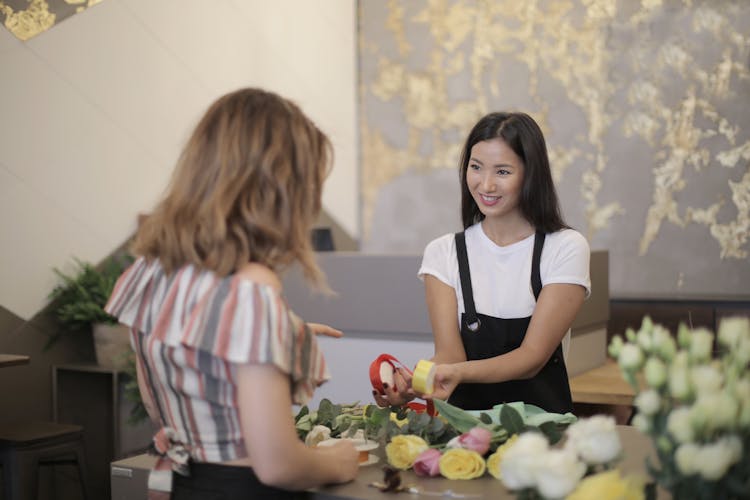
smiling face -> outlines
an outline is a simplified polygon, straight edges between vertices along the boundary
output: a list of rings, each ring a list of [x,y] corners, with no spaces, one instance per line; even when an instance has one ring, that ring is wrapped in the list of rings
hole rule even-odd
[[[466,180],[467,188],[482,214],[488,219],[501,218],[520,215],[520,209],[519,205],[524,176],[524,166],[522,161],[510,147],[500,138],[478,142],[472,147],[466,173]]]

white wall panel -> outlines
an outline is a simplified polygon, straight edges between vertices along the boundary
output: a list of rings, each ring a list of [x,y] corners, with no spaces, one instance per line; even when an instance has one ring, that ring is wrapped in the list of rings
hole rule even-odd
[[[6,170],[0,164],[0,213],[4,214],[0,219],[0,233],[3,239],[0,251],[0,304],[20,316],[28,318],[46,304],[46,296],[52,289],[57,281],[52,268],[70,269],[68,259],[72,254],[84,259],[95,259],[109,251],[110,247],[101,239],[94,237],[82,221],[70,215],[52,200],[45,198]]]
[[[0,63],[3,73],[0,96],[0,195],[0,304],[24,318],[39,310],[55,281],[51,269],[69,264],[73,255],[96,263],[124,241],[134,231],[136,213],[149,210],[164,190],[178,154],[192,128],[210,102],[225,92],[241,86],[263,86],[295,100],[333,138],[337,163],[325,186],[324,206],[355,238],[359,236],[357,171],[355,3],[350,0],[311,2],[304,0],[276,2],[218,0],[210,3],[193,0],[109,0],[70,18],[26,42],[20,42],[4,29],[0,29]]]

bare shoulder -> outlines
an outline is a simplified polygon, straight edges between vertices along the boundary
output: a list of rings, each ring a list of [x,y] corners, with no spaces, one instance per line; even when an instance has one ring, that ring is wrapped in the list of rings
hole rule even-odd
[[[251,262],[244,265],[237,271],[236,276],[259,284],[268,285],[281,292],[282,288],[281,281],[277,273],[263,264]]]

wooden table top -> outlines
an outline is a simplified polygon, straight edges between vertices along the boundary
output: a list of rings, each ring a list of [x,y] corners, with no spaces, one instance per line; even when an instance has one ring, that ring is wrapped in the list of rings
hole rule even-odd
[[[487,474],[480,478],[468,481],[453,481],[440,477],[430,478],[418,477],[411,471],[401,472],[402,484],[413,486],[420,492],[419,498],[439,497],[448,498],[479,499],[490,498],[499,500],[516,498],[501,482]],[[369,486],[370,482],[383,481],[382,458],[377,465],[361,467],[358,477],[352,482],[346,484],[327,486],[313,491],[312,498],[316,500],[385,500],[395,498],[392,493],[384,493],[375,488]],[[648,479],[645,464],[646,456],[656,462],[656,454],[649,438],[630,426],[617,426],[623,448],[623,459],[617,465],[623,474],[636,474]],[[663,490],[657,490],[657,499],[670,498]]]
[[[616,362],[608,359],[605,364],[582,373],[570,379],[570,386],[573,402],[580,403],[611,404],[632,406],[635,393],[634,389],[625,381]]]
[[[0,354],[0,367],[5,367],[21,365],[28,364],[30,361],[30,357],[23,355]]]

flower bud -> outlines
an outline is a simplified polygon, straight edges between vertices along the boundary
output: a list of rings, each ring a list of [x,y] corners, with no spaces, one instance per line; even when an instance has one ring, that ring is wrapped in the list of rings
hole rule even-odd
[[[669,369],[669,391],[672,397],[682,401],[687,400],[692,394],[692,388],[688,368],[680,364],[673,364]]]
[[[632,420],[632,425],[642,433],[645,434],[649,434],[652,429],[652,425],[651,418],[645,415],[639,413],[634,416]]]
[[[644,373],[647,384],[653,388],[659,388],[665,384],[668,374],[666,365],[659,358],[653,357],[649,357],[644,366]]]
[[[672,361],[677,349],[675,340],[669,331],[661,325],[655,325],[652,335],[653,337],[653,341],[654,353],[666,361]]]
[[[691,413],[690,408],[684,407],[680,407],[671,411],[668,417],[667,424],[667,429],[678,443],[687,443],[693,441],[695,437],[691,421]]]
[[[699,474],[705,479],[709,481],[716,481],[724,477],[730,467],[740,459],[742,455],[742,443],[738,437],[734,435],[725,436],[712,443],[704,445],[699,448],[695,466]]]
[[[750,319],[741,317],[732,317],[723,319],[720,324],[718,334],[718,341],[730,350],[735,348],[739,345],[742,338],[750,337]]]
[[[627,371],[637,371],[641,366],[643,362],[643,355],[640,348],[635,344],[627,343],[622,348],[618,361],[621,368]]]
[[[693,331],[692,334],[689,351],[691,360],[696,361],[708,361],[711,357],[713,346],[713,334],[705,328],[700,328]]]
[[[722,373],[713,365],[699,365],[691,368],[691,379],[697,394],[712,393],[716,392],[720,390],[724,382]]]
[[[615,335],[612,339],[608,348],[608,352],[611,357],[617,359],[619,356],[622,348],[624,344],[623,339],[619,335]]]
[[[655,415],[659,410],[661,406],[661,399],[658,393],[652,389],[648,389],[638,394],[635,399],[634,402],[640,413],[649,416]]]
[[[689,348],[691,341],[691,331],[684,323],[680,323],[678,327],[678,331],[677,335],[678,341],[678,345],[682,348]]]
[[[678,470],[684,475],[687,476],[695,474],[698,472],[698,455],[699,447],[693,442],[689,443],[681,444],[677,449],[674,455]]]
[[[636,342],[636,332],[632,329],[634,328],[627,327],[625,333],[625,338],[626,338],[628,342]]]
[[[637,332],[636,336],[636,340],[639,347],[647,354],[651,352],[653,343],[652,340],[651,331],[647,331],[642,329]]]

